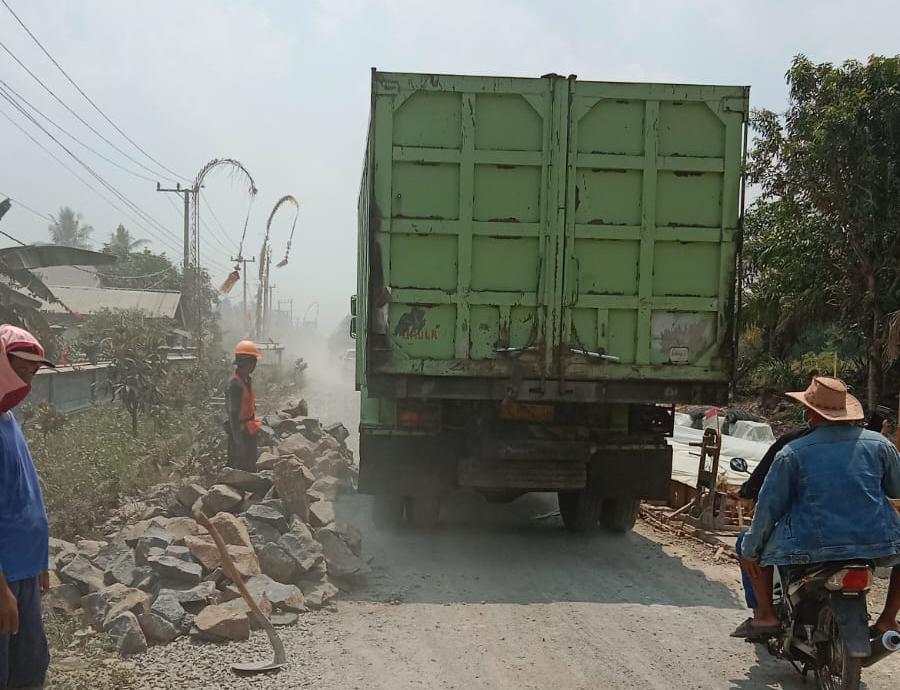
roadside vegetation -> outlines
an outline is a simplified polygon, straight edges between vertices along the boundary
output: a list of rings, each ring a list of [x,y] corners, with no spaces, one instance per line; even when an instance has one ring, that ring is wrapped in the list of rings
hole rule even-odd
[[[795,58],[788,71],[789,101],[786,112],[754,111],[751,121],[753,136],[748,176],[761,195],[747,211],[744,228],[742,318],[737,390],[742,396],[766,396],[768,392],[805,387],[810,369],[830,374],[835,370],[867,401],[869,410],[880,404],[896,411],[900,371],[896,359],[900,330],[900,93],[900,57],[872,57],[866,61],[815,64],[802,55]]]

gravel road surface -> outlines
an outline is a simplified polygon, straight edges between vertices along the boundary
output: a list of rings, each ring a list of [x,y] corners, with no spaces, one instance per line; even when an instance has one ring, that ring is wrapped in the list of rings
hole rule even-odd
[[[633,534],[582,536],[565,534],[557,517],[540,517],[556,509],[553,495],[530,495],[508,505],[490,505],[477,496],[460,493],[446,502],[442,527],[432,531],[380,531],[369,525],[369,497],[351,495],[338,503],[337,515],[362,529],[365,556],[372,558],[372,574],[338,602],[337,610],[305,614],[296,626],[281,629],[291,664],[278,674],[238,679],[227,669],[231,662],[261,659],[271,654],[264,634],[256,632],[248,643],[198,646],[186,640],[154,649],[128,663],[140,689],[313,688],[319,690],[431,688],[469,690],[689,688],[774,689],[809,688],[786,662],[776,662],[758,648],[727,636],[745,615],[734,562],[715,563],[709,549],[639,524]],[[341,377],[312,373],[307,394],[313,414],[344,421],[353,430],[358,423],[357,399],[350,385],[334,387]],[[868,690],[896,688],[900,657],[863,672]]]

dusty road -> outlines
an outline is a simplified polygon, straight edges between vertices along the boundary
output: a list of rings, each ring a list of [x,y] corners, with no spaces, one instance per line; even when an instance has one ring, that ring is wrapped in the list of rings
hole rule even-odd
[[[428,532],[375,530],[369,523],[369,498],[350,496],[337,505],[338,516],[363,530],[365,554],[372,558],[372,573],[362,585],[339,601],[336,611],[304,615],[297,626],[282,630],[292,665],[278,675],[238,681],[225,668],[236,658],[269,655],[265,638],[257,632],[248,644],[197,647],[183,640],[137,659],[135,670],[144,688],[314,688],[318,690],[431,688],[468,690],[688,688],[806,688],[788,664],[757,655],[757,648],[727,636],[745,615],[733,564],[715,564],[704,547],[678,542],[641,524],[633,535],[581,537],[565,534],[557,518],[535,519],[555,508],[555,498],[543,495],[528,496],[510,505],[489,505],[478,496],[462,494],[452,497],[440,529]],[[356,396],[346,386],[334,393],[334,376],[310,379],[309,399],[315,414],[354,426]],[[900,656],[864,673],[869,690],[895,688]]]

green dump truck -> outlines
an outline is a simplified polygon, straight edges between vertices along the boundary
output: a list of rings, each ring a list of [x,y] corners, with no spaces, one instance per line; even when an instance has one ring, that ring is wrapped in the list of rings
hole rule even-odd
[[[501,502],[531,491],[558,491],[560,512],[568,530],[632,528],[641,498],[667,498],[672,460],[665,438],[672,433],[675,402],[725,403],[734,362],[736,295],[749,87],[595,82],[551,74],[534,79],[373,72],[369,129],[359,201],[358,292],[351,305],[356,343],[356,381],[361,394],[359,491],[374,494],[377,520],[431,524],[438,518],[441,494],[454,487],[469,487]]]

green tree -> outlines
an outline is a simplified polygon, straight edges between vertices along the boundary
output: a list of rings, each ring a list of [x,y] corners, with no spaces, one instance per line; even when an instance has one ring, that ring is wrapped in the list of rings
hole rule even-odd
[[[114,232],[110,234],[110,239],[104,246],[103,251],[124,257],[147,244],[149,240],[143,239],[136,239],[132,237],[130,232],[120,223]]]
[[[848,61],[839,66],[828,63],[815,64],[802,55],[795,58],[786,76],[790,92],[787,111],[782,115],[760,110],[752,117],[756,135],[750,166],[750,179],[761,186],[761,200],[748,215],[747,233],[748,283],[751,304],[757,297],[759,318],[783,320],[785,307],[806,320],[823,312],[863,339],[868,371],[868,406],[878,403],[884,386],[888,315],[900,308],[900,231],[900,57],[872,57],[866,62]]]
[[[94,231],[93,226],[82,224],[82,215],[75,212],[69,207],[62,207],[52,225],[47,228],[54,244],[80,248],[87,248],[91,247],[90,236]]]
[[[157,254],[145,248],[143,251],[118,254],[118,261],[100,274],[101,285],[105,287],[122,288],[141,290],[181,290],[182,286],[181,272],[164,253]]]

